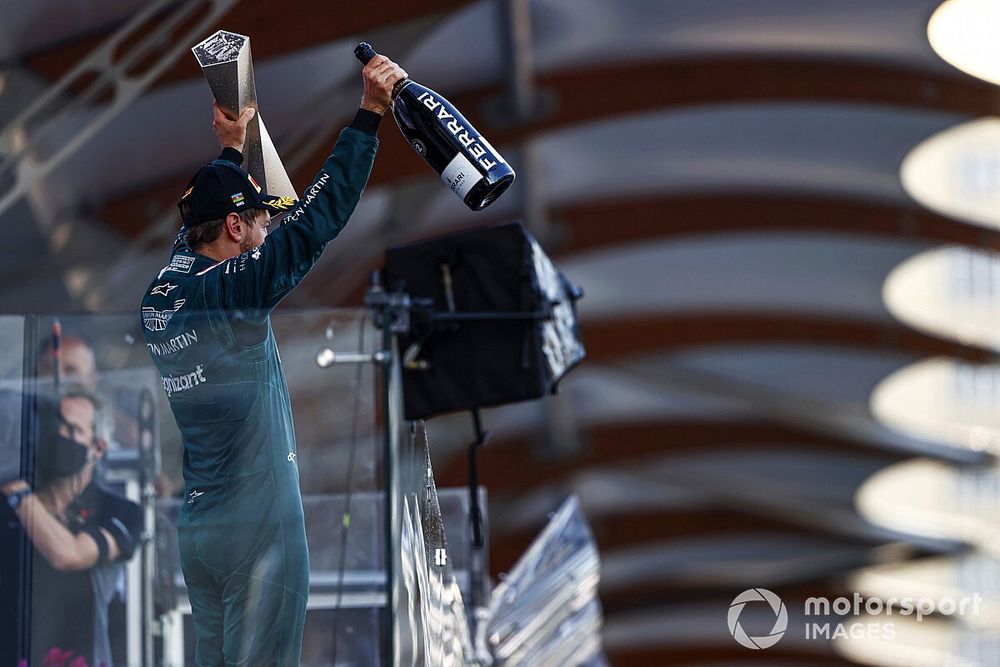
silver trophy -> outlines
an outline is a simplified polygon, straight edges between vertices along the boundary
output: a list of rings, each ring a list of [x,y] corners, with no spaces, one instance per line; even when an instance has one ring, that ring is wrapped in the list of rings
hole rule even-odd
[[[257,103],[249,37],[242,35],[220,30],[192,48],[193,53],[199,63],[219,106],[232,118],[238,117],[240,110],[249,106],[257,110],[247,127],[246,140],[243,151],[245,168],[268,194],[298,198],[262,119]]]

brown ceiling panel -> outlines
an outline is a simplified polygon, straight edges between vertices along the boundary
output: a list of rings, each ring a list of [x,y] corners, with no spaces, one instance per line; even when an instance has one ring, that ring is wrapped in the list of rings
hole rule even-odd
[[[843,318],[827,318],[789,313],[722,312],[712,313],[665,313],[649,312],[587,322],[581,327],[588,363],[600,363],[700,346],[751,344],[797,344],[843,346],[923,357],[942,355],[977,363],[987,363],[996,357],[991,351],[938,338],[892,322],[882,323]]]
[[[649,313],[586,323],[581,330],[589,361],[598,362],[703,345],[759,343],[764,344],[804,343],[826,345],[840,345],[921,356],[946,355],[981,363],[991,360],[993,356],[989,351],[966,346],[918,332],[900,324],[867,322],[859,320],[826,318],[803,315],[744,312],[684,314]]]
[[[754,101],[807,101],[891,105],[983,115],[1000,112],[1000,99],[993,86],[964,75],[949,76],[856,63],[800,62],[775,59],[732,58],[702,61],[630,63],[626,65],[555,72],[540,76],[537,85],[556,99],[554,111],[529,124],[517,126],[494,123],[484,110],[501,92],[500,87],[489,87],[448,97],[477,128],[487,133],[493,145],[500,145],[542,132],[618,115],[694,105]],[[397,133],[383,142],[372,178],[373,185],[425,174],[427,168]],[[314,172],[326,157],[326,147],[319,147],[307,163]],[[297,174],[299,182],[308,179],[312,173]]]
[[[784,60],[726,59],[709,61],[640,63],[601,68],[555,72],[539,77],[539,87],[552,93],[557,101],[553,112],[527,125],[513,127],[494,124],[483,113],[483,108],[501,92],[495,85],[449,97],[477,127],[486,132],[495,146],[550,130],[619,115],[700,104],[754,101],[806,101],[898,105],[915,108],[985,115],[1000,112],[1000,98],[991,85],[960,75],[949,76],[854,63],[797,62]],[[176,178],[106,202],[98,216],[129,237],[145,225],[151,211],[161,211],[173,206],[187,178]],[[375,185],[428,175],[428,169],[392,127],[381,131],[382,142],[370,184]],[[300,183],[308,182],[325,159],[335,132],[331,131],[291,180]],[[256,41],[253,55],[259,57]],[[572,104],[558,102],[572,99]]]
[[[860,454],[883,457],[887,465],[904,457],[902,453],[896,454],[874,449],[862,443],[829,436],[767,421],[679,420],[602,424],[587,427],[582,434],[583,451],[566,457],[538,456],[539,448],[531,436],[492,441],[479,452],[480,482],[499,493],[518,492],[567,478],[580,471],[610,465],[630,465],[671,454],[694,453],[724,446],[788,448],[790,452],[835,450],[839,454]],[[464,457],[457,457],[437,473],[438,486],[464,486],[467,482],[467,464]]]
[[[759,516],[737,512],[721,507],[706,507],[698,509],[626,512],[588,517],[588,521],[601,552],[639,545],[648,541],[665,542],[705,536],[733,534],[784,535],[808,536],[828,539],[832,537],[845,544],[875,546],[876,542],[829,533],[818,526],[809,526],[782,519],[781,515]],[[544,523],[523,528],[511,533],[503,534],[493,527],[490,534],[490,569],[495,574],[507,571],[511,568],[543,528]],[[503,507],[497,505],[496,498],[491,498],[492,512],[503,511]]]
[[[557,259],[574,253],[627,244],[695,234],[762,231],[817,231],[894,237],[938,243],[961,243],[1000,251],[1000,231],[959,221],[914,207],[815,195],[718,193],[713,195],[692,194],[589,202],[554,208],[548,212],[553,229],[552,240],[546,244],[550,254]],[[375,254],[367,259],[367,270],[355,272],[364,282],[339,292],[348,295],[337,305],[358,304],[367,286],[367,276],[382,263],[381,249],[371,249]],[[329,302],[329,281],[307,280],[303,286],[303,296],[321,303]],[[436,234],[468,229],[467,223],[438,227]],[[392,244],[418,240],[412,237],[403,236],[390,240]],[[482,220],[483,225],[507,220],[487,217]],[[345,274],[338,270],[341,281]]]
[[[1000,231],[952,219],[917,207],[826,196],[724,193],[708,195],[676,195],[583,203],[554,210],[550,215],[558,226],[558,252],[573,252],[622,243],[698,233],[736,232],[777,230],[800,231],[818,231],[891,236],[935,242],[960,243],[1000,250]]]
[[[453,11],[470,4],[471,0],[400,0],[389,3],[359,3],[351,4],[302,0],[286,0],[279,5],[270,2],[248,1],[237,3],[205,36],[218,29],[252,36],[252,49],[255,62],[304,50],[367,31],[444,11]],[[26,58],[25,65],[49,80],[55,81],[101,44],[111,33],[88,35],[81,39]],[[192,58],[181,60],[156,81],[156,86],[200,76],[200,71]]]
[[[710,641],[682,638],[675,632],[664,631],[662,641],[657,644],[655,635],[649,633],[641,641],[606,641],[605,649],[611,664],[629,666],[657,666],[716,667],[727,665],[774,667],[778,665],[821,667],[830,666],[848,666],[856,664],[836,654],[829,640],[801,641],[783,641],[765,650],[756,651],[748,650],[729,639]],[[726,612],[733,599],[742,590],[734,590],[729,593],[695,596],[687,592],[674,597],[643,595],[602,599],[605,609],[605,624],[613,638],[618,635],[633,621],[638,627],[650,627],[648,620],[661,612],[664,624],[682,617],[686,623],[702,618],[712,631],[721,626],[721,632],[725,634]],[[823,597],[832,599],[851,594],[838,581],[819,581],[811,584],[773,588],[789,609],[802,609],[808,597]],[[705,609],[719,609],[718,615],[707,614]]]

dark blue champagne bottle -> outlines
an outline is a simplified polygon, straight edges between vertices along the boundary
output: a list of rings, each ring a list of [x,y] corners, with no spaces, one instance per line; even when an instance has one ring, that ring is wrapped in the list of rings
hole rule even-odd
[[[417,153],[433,168],[456,195],[473,211],[483,210],[499,197],[511,184],[516,173],[499,153],[476,130],[449,101],[436,92],[409,79],[404,79],[395,84],[392,94],[392,112],[405,139]],[[354,54],[364,65],[377,54],[369,44],[362,42],[355,49]]]

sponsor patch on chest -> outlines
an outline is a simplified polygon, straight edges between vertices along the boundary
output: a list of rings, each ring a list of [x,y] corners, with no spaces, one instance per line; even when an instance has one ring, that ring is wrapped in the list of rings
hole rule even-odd
[[[197,365],[194,371],[176,376],[173,375],[161,377],[164,390],[169,398],[175,393],[187,391],[203,383],[207,382],[202,365]]]

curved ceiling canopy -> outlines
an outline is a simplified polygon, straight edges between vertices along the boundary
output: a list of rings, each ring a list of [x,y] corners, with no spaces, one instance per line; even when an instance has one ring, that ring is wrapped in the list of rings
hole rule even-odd
[[[0,61],[15,62],[30,54],[55,48],[79,38],[81,34],[102,33],[127,20],[129,16],[140,11],[146,3],[139,0],[77,0],[73,2],[61,2],[57,0],[39,0],[29,3],[4,3],[4,20],[0,25]]]
[[[877,525],[905,533],[931,538],[959,541],[981,546],[997,556],[1000,543],[997,537],[1000,520],[1000,498],[995,490],[1000,479],[1000,468],[959,468],[946,463],[923,458],[910,460],[890,466],[872,476],[859,489],[855,499],[858,513]]]
[[[838,233],[773,231],[751,232],[723,234],[697,234],[677,238],[651,239],[568,256],[560,262],[560,268],[569,278],[585,287],[588,295],[579,303],[580,320],[588,321],[650,311],[701,313],[735,311],[750,313],[795,313],[869,321],[890,321],[878,288],[890,271],[907,257],[928,247],[924,242]]]
[[[966,122],[938,133],[918,145],[904,158],[901,168],[901,178],[905,191],[919,203],[939,213],[992,228],[1000,228],[1000,122],[1000,118],[990,117]]]
[[[951,245],[932,249],[917,255],[898,266],[889,276],[883,288],[884,302],[891,313],[901,321],[920,330],[965,344],[1000,350],[1000,254],[964,246]]]
[[[897,352],[879,352],[846,347],[803,344],[771,345],[742,344],[708,346],[668,354],[652,355],[624,360],[618,367],[637,376],[666,383],[671,369],[710,372],[735,386],[751,386],[760,391],[779,392],[783,395],[840,406],[864,406],[871,392],[883,378],[915,361],[912,356]]]
[[[708,193],[757,192],[806,193],[882,202],[909,202],[899,178],[899,162],[922,140],[965,120],[966,116],[946,112],[860,106],[846,103],[753,102],[707,105],[620,116],[545,132],[533,138],[532,146],[547,200],[553,205],[667,193]],[[478,220],[451,192],[440,188],[412,225]],[[503,197],[490,209],[493,214],[517,215],[517,196]],[[521,165],[518,153],[510,153],[511,164]]]
[[[1000,451],[1000,365],[977,365],[945,357],[935,357],[920,361],[897,371],[883,380],[872,393],[870,405],[875,418],[891,428],[921,439],[942,443],[961,449],[996,453]]]
[[[979,660],[984,655],[980,647],[993,646],[997,640],[996,635],[981,634],[965,629],[960,623],[936,618],[923,618],[918,621],[915,616],[893,616],[891,622],[893,627],[891,635],[879,631],[886,625],[887,617],[883,615],[863,615],[852,618],[848,625],[863,628],[877,628],[867,632],[835,638],[832,643],[835,651],[855,663],[877,667],[940,667],[944,665],[985,665],[990,663]]]
[[[1000,23],[1000,4],[994,0],[947,0],[933,14],[928,25],[928,38],[933,48],[943,59],[957,68],[971,75],[993,83],[1000,84],[1000,41],[997,34],[997,27]]]
[[[510,532],[513,528],[544,524],[547,515],[568,495],[576,493],[590,520],[652,512],[678,512],[687,509],[717,505],[727,499],[746,504],[745,511],[755,510],[747,503],[755,496],[766,500],[762,505],[785,504],[798,510],[821,506],[824,512],[845,507],[853,508],[853,498],[861,483],[885,465],[886,456],[843,452],[834,448],[796,449],[792,447],[738,441],[732,446],[721,446],[694,453],[682,451],[644,458],[640,463],[624,461],[620,464],[600,466],[580,471],[567,478],[554,481],[509,501],[518,511],[498,518],[500,533]],[[781,519],[787,520],[810,512],[793,510]],[[701,479],[713,479],[718,484],[704,484]]]
[[[701,0],[619,0],[613,4],[602,0],[535,0],[531,3],[535,66],[541,71],[654,58],[694,59],[728,54],[757,57],[777,53],[790,57],[837,58],[896,64],[927,70],[945,67],[919,36],[935,0],[838,0],[837,4],[824,0]],[[500,46],[496,39],[494,2],[481,0],[461,10],[425,39],[406,60],[407,69],[440,88],[459,89],[473,81],[498,80],[505,76]],[[440,54],[462,54],[461,58],[442,59]]]
[[[914,561],[889,563],[866,568],[855,573],[848,582],[849,590],[861,592],[864,596],[874,596],[882,599],[906,597],[916,591],[936,599],[948,598],[959,599],[980,596],[980,603],[976,612],[963,615],[963,621],[974,626],[1000,628],[1000,559],[985,554],[974,552],[958,556],[949,556],[919,559]]]
[[[667,583],[683,588],[703,586],[728,587],[738,590],[746,585],[781,586],[827,576],[833,571],[849,570],[865,560],[869,547],[816,535],[799,535],[775,531],[762,534],[738,531],[719,535],[704,535],[668,540],[658,540],[607,551],[601,557],[601,588],[604,595],[624,589],[634,591]]]
[[[818,402],[862,410],[878,381],[915,360],[912,355],[839,346],[800,344],[747,344],[708,345],[687,349],[633,356],[611,368],[593,365],[582,367],[566,380],[561,392],[573,405],[581,425],[690,419],[739,420],[759,415],[761,411],[741,398],[722,393],[713,394],[685,384],[685,378],[669,380],[671,372],[708,372],[734,387],[751,387],[756,391]],[[508,434],[519,433],[545,424],[546,414],[540,404],[520,403],[489,409],[490,427]]]
[[[706,663],[691,661],[691,651],[700,648],[714,649],[705,657],[709,659],[727,658],[712,664],[736,667],[749,651],[737,645],[727,627],[725,613],[732,600],[732,592],[713,598],[681,599],[659,606],[625,610],[608,618],[602,631],[604,649],[615,658],[614,664],[701,665]],[[754,660],[753,665],[780,665],[784,667],[813,667],[842,663],[830,662],[828,641],[806,638],[802,632],[788,631],[776,649],[781,660]],[[744,627],[770,629],[775,621],[774,612],[765,604],[747,604],[740,614],[740,622]],[[784,601],[791,611],[801,607],[805,597],[792,599],[789,595]],[[652,654],[652,649],[661,649],[663,653]]]

